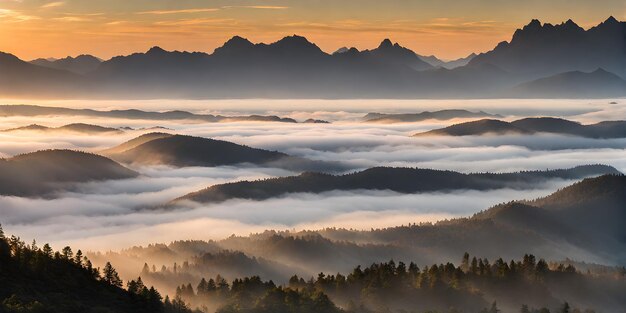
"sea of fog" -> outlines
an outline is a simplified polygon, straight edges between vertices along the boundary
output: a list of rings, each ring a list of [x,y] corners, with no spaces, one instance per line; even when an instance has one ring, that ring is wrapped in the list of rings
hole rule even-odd
[[[607,163],[626,173],[626,139],[602,140],[553,135],[515,136],[425,137],[415,138],[412,134],[449,125],[463,120],[391,124],[362,123],[361,119],[367,112],[406,113],[446,109],[465,109],[503,115],[508,120],[531,116],[557,116],[585,123],[626,119],[626,100],[603,99],[599,100],[227,100],[195,101],[183,100],[119,101],[48,101],[2,100],[3,104],[24,104],[99,109],[186,110],[194,112],[228,115],[260,114],[294,118],[301,121],[311,118],[327,120],[333,124],[300,124],[252,122],[214,123],[112,119],[73,117],[0,117],[0,130],[36,123],[53,127],[79,122],[115,127],[147,128],[157,126],[169,128],[169,132],[220,139],[318,160],[341,161],[354,171],[375,166],[405,166],[454,170],[468,173],[488,171],[495,172],[570,167],[584,164]],[[35,199],[0,197],[0,222],[7,233],[18,235],[28,241],[35,238],[40,242],[50,242],[57,248],[68,244],[86,250],[117,249],[135,245],[184,239],[220,239],[233,234],[244,235],[269,229],[317,229],[331,226],[364,229],[438,220],[469,215],[499,203],[517,199],[530,199],[547,195],[572,181],[551,181],[526,191],[513,190],[467,191],[405,195],[386,191],[366,192],[331,192],[319,195],[297,194],[264,201],[247,201],[239,200],[172,211],[156,210],[157,206],[182,195],[218,183],[298,174],[283,170],[253,167],[175,168],[155,166],[136,168],[142,175],[136,179],[87,183],[54,199]],[[65,148],[95,152],[121,143],[145,132],[138,130],[119,135],[93,136],[70,134],[0,133],[0,156],[6,157],[42,149]]]

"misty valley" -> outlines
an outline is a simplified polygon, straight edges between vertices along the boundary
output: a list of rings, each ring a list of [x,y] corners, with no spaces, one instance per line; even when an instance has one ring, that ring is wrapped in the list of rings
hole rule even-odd
[[[206,101],[188,102],[177,111],[162,110],[176,101],[105,102],[101,108],[84,110],[88,102],[68,101],[70,107],[10,104],[2,106],[0,180],[2,236],[0,246],[2,310],[34,312],[414,312],[558,312],[565,310],[585,312],[620,312],[626,305],[625,234],[622,221],[626,220],[626,153],[626,123],[614,118],[626,116],[620,100],[496,100],[478,101],[448,100],[398,102],[398,110],[384,110],[388,101],[318,100],[314,104],[299,100],[247,100],[230,104],[229,110],[203,111]],[[338,101],[347,111],[319,110]],[[154,109],[114,109],[130,103]]]

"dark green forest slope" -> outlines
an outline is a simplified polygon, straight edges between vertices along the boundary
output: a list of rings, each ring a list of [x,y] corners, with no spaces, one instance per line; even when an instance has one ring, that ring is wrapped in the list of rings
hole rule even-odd
[[[148,313],[161,312],[165,313],[190,312],[180,300],[169,301],[169,297],[164,300],[157,290],[144,286],[140,278],[127,284],[128,290],[121,288],[123,284],[116,271],[109,263],[101,270],[93,267],[91,262],[78,250],[75,254],[69,246],[55,253],[47,243],[40,248],[34,242],[28,246],[17,237],[6,238],[0,226],[0,312],[5,313],[21,312],[45,313],[105,313],[109,312]]]

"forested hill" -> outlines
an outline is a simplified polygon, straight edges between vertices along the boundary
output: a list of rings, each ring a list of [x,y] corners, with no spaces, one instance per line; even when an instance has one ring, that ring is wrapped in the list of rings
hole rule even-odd
[[[167,165],[176,167],[199,166],[211,167],[216,166],[250,164],[260,166],[280,168],[299,171],[314,170],[319,171],[343,169],[341,165],[331,162],[316,161],[288,155],[284,153],[251,147],[226,141],[207,138],[183,135],[173,135],[158,133],[149,133],[141,136],[104,151],[106,155],[119,162],[130,164],[156,164]]]
[[[165,302],[157,290],[144,286],[140,278],[127,284],[128,290],[121,288],[123,284],[114,268],[109,264],[101,270],[93,268],[91,263],[79,250],[74,253],[70,247],[66,247],[61,251],[54,252],[47,244],[40,247],[34,242],[29,246],[15,237],[7,238],[0,228],[0,312],[15,313],[29,312],[72,313],[127,313],[171,313],[191,313],[180,300],[170,301],[168,297]]]
[[[276,178],[254,181],[246,181],[216,185],[200,191],[192,193],[175,200],[175,202],[186,200],[204,203],[225,201],[231,199],[241,199],[262,200],[290,193],[318,193],[335,190],[389,190],[401,193],[409,193],[467,189],[468,190],[486,190],[504,188],[528,189],[534,187],[538,184],[554,178],[565,179],[578,179],[606,174],[613,174],[620,173],[615,168],[603,165],[588,165],[567,169],[495,174],[490,173],[466,174],[451,171],[411,168],[393,168],[381,167],[373,168],[360,172],[338,176],[316,173],[305,173],[298,176]]]
[[[416,134],[413,136],[473,136],[490,134],[491,135],[503,135],[508,134],[523,135],[527,135],[539,133],[545,133],[601,139],[618,138],[622,138],[626,137],[626,121],[605,121],[594,124],[584,125],[577,122],[559,118],[547,117],[538,117],[536,118],[526,118],[510,122],[492,119],[484,119],[451,125],[447,127]]]
[[[74,183],[129,178],[135,177],[139,174],[111,160],[99,155],[69,150],[44,150],[20,155],[7,159],[0,159],[0,195],[41,197],[48,196],[56,191],[64,190]]]

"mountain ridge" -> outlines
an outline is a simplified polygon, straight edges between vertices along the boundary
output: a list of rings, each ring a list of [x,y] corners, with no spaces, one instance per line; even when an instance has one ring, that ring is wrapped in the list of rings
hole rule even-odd
[[[568,169],[495,174],[487,173],[464,174],[459,172],[414,168],[397,168],[377,167],[358,172],[336,176],[328,174],[307,172],[296,176],[273,178],[255,181],[244,181],[214,185],[202,190],[185,195],[170,202],[174,206],[185,201],[191,201],[201,203],[217,203],[233,199],[237,199],[261,201],[286,195],[292,193],[311,193],[318,194],[331,191],[386,190],[404,194],[427,192],[437,192],[457,190],[489,190],[507,188],[524,190],[553,178],[568,179],[578,179],[597,175],[621,173],[612,167],[601,165],[588,165]]]
[[[593,124],[584,125],[579,123],[560,118],[546,117],[538,117],[536,118],[526,118],[509,122],[492,119],[484,119],[456,124],[442,128],[415,134],[414,137],[427,136],[464,136],[487,135],[487,134],[498,135],[512,134],[515,135],[528,135],[538,133],[548,133],[600,139],[621,138],[626,137],[626,121],[605,121]]]

